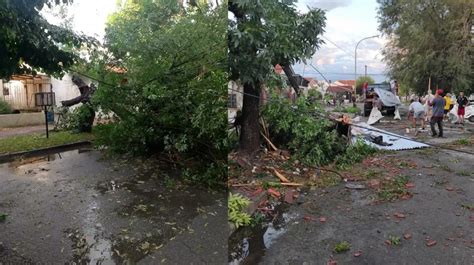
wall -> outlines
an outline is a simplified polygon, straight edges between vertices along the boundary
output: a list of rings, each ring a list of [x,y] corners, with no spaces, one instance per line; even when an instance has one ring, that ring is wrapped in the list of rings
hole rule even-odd
[[[78,88],[72,81],[72,74],[66,74],[60,79],[52,78],[51,83],[53,87],[53,92],[55,93],[56,103],[57,108],[62,105],[61,102],[62,101],[71,99],[80,95],[80,92]],[[86,84],[90,84],[91,80],[87,78],[81,76],[81,78]],[[69,109],[74,109],[82,104],[77,104]]]
[[[45,119],[44,114],[43,112],[36,112],[32,113],[28,113],[12,114],[0,115],[0,128],[18,127],[32,125],[40,125],[45,123]]]

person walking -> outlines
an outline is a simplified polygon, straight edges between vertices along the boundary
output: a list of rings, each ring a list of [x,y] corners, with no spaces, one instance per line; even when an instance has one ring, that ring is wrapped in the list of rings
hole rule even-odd
[[[430,102],[429,101],[429,105],[433,107],[432,114],[432,116],[430,120],[430,125],[433,137],[444,137],[443,134],[443,119],[444,113],[445,99],[440,95],[444,92],[440,89],[439,88],[436,92],[434,99]],[[435,129],[435,124],[438,124],[439,133],[438,135]]]
[[[420,120],[421,124],[421,129],[424,130],[425,128],[424,118],[425,116],[425,111],[423,105],[417,100],[412,99],[411,102],[411,104],[409,106],[409,118],[411,115],[413,123],[413,127],[416,131],[416,123],[417,119]]]
[[[468,100],[467,97],[464,96],[464,92],[460,92],[460,94],[458,98],[457,97],[458,109],[457,113],[458,115],[458,122],[463,125],[465,125],[464,124],[465,106],[468,104]]]
[[[444,116],[445,120],[448,120],[448,114],[452,107],[451,97],[449,93],[447,93],[444,97],[445,101],[444,112]]]

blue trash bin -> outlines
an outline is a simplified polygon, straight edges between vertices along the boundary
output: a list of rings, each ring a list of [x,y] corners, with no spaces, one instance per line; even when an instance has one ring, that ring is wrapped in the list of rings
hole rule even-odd
[[[54,113],[55,112],[49,111],[47,113],[47,119],[48,123],[54,123]]]

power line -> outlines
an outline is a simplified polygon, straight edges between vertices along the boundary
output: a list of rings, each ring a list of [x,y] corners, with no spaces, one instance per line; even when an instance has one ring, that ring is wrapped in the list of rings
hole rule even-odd
[[[326,37],[324,36],[321,37],[323,38],[332,44],[336,47],[343,51],[347,54],[354,58],[355,56],[354,54],[343,48],[342,48],[332,41]]]

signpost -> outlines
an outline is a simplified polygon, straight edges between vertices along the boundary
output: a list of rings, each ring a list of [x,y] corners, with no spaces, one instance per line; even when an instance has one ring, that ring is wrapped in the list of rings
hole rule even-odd
[[[48,124],[47,109],[48,106],[52,106],[54,105],[55,97],[55,93],[53,92],[38,92],[40,93],[35,93],[35,106],[44,107],[46,134],[47,138],[49,138]]]

